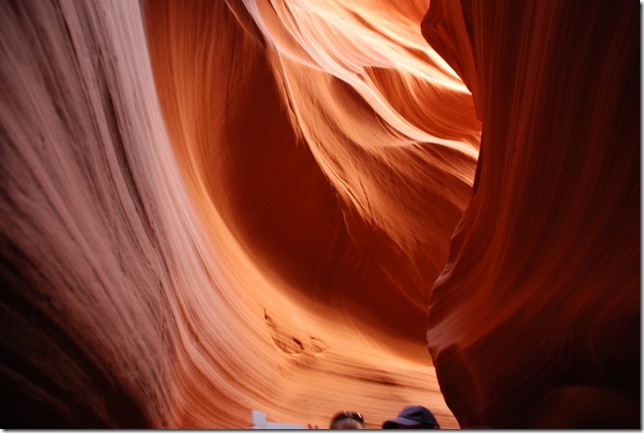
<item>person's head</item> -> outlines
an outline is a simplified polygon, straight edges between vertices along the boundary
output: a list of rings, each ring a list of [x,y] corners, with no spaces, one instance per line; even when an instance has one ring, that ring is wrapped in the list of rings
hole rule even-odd
[[[330,425],[330,429],[365,429],[364,419],[362,415],[356,412],[351,412],[343,411],[337,413],[333,418]]]
[[[431,411],[422,406],[406,406],[399,414],[397,418],[384,422],[382,426],[383,429],[439,429],[440,427]]]

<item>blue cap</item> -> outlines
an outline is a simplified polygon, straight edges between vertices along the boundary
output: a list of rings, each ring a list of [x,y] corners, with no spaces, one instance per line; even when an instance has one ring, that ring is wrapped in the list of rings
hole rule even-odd
[[[433,414],[426,408],[422,406],[406,406],[399,414],[397,418],[385,422],[382,426],[383,429],[394,429],[400,426],[408,427],[415,426],[422,426],[428,428],[440,428]]]

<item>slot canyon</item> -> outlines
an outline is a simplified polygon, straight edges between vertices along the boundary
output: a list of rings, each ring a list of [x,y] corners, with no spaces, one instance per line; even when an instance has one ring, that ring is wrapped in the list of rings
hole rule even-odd
[[[2,428],[135,428],[248,429],[252,410],[266,412],[269,422],[327,427],[334,413],[345,410],[363,413],[367,428],[378,429],[408,404],[429,407],[442,428],[640,428],[640,5],[634,1],[568,0],[118,0],[8,0],[0,2],[0,228]]]

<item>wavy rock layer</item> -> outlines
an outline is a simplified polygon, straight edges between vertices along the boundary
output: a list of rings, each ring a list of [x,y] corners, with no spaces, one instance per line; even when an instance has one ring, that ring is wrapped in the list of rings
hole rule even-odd
[[[437,0],[432,3],[422,25],[424,36],[463,76],[481,113],[484,133],[473,196],[452,241],[450,260],[434,287],[429,314],[428,342],[445,398],[462,426],[525,427],[639,427],[640,375],[640,262],[639,33],[638,6],[634,3],[589,3],[578,1],[509,2],[490,8],[477,1],[456,2]]]
[[[372,429],[408,404],[429,406],[442,426],[570,426],[569,405],[576,404],[579,419],[604,407],[628,411],[639,393],[639,187],[637,11],[633,5],[586,6],[556,2],[502,5],[486,11],[475,2],[429,1],[161,1],[140,2],[6,2],[0,5],[0,93],[1,325],[3,425],[14,427],[103,427],[246,428],[252,409],[266,411],[270,421],[327,426],[332,413],[344,409],[361,411]],[[612,418],[629,422],[630,412]]]
[[[326,425],[334,411],[346,409],[363,411],[369,427],[377,427],[407,404],[429,405],[445,427],[458,425],[442,399],[424,339],[428,291],[447,259],[449,239],[470,194],[480,131],[469,92],[447,65],[426,45],[418,26],[428,4],[393,4],[374,11],[355,4],[307,4],[190,2],[23,2],[2,5],[2,202],[3,354],[3,392],[11,399],[4,425],[106,427],[248,427],[251,408],[266,411],[270,421]]]

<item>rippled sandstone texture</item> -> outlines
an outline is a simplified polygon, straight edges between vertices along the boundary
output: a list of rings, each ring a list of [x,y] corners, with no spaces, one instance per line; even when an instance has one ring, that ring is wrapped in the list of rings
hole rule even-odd
[[[640,428],[640,192],[639,9],[635,2],[584,2],[580,1],[500,2],[492,8],[480,1],[455,2],[435,0],[422,23],[423,35],[463,78],[470,89],[482,122],[481,151],[471,200],[452,239],[449,262],[434,286],[429,310],[427,339],[443,394],[461,426],[590,428],[595,427]]]
[[[431,407],[442,427],[475,426],[574,427],[604,410],[613,426],[639,426],[639,66],[637,6],[556,1],[499,3],[490,9],[471,1],[337,1],[331,2],[293,1],[7,2],[0,4],[0,123],[1,295],[3,425],[21,427],[141,427],[246,428],[253,408],[267,412],[270,421],[327,426],[332,413],[344,409],[361,411],[372,429],[410,403]]]

